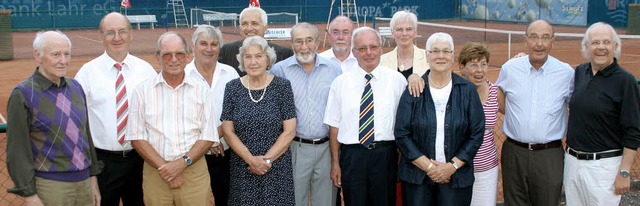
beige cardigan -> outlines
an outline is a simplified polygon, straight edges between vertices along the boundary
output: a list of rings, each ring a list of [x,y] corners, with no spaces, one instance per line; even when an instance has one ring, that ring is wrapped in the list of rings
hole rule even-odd
[[[425,49],[421,49],[414,45],[413,66],[413,73],[421,76],[426,73],[429,68],[427,61]],[[397,47],[391,51],[382,55],[381,58],[381,65],[393,69],[397,71]]]

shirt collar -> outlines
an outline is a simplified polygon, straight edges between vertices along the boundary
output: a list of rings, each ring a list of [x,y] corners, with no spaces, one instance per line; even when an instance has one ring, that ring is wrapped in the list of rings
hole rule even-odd
[[[616,57],[615,59],[614,57],[614,61],[608,66],[598,72],[599,73],[605,77],[607,77],[614,73],[619,68]],[[589,62],[589,67],[588,71],[591,72],[592,72],[592,68],[590,63]],[[592,76],[592,73],[591,74]]]
[[[164,71],[161,71],[155,78],[154,76],[153,85],[156,86],[161,85],[165,85],[170,88],[171,88],[163,77]],[[188,74],[185,73],[183,80],[179,85],[171,89],[175,89],[179,88],[184,85],[186,86],[187,85],[192,86],[196,84],[196,82],[194,82],[194,79],[190,78]]]
[[[42,90],[47,90],[52,87],[65,87],[68,83],[68,79],[64,77],[61,77],[60,80],[60,85],[56,86],[55,83],[48,79],[43,75],[39,72],[40,68],[38,67],[37,67],[33,75],[34,76],[34,80],[37,84],[41,86]]]
[[[116,70],[117,70],[113,65],[116,63],[124,63],[125,66],[121,69],[129,68],[129,65],[132,65],[133,60],[130,54],[128,52],[125,58],[122,62],[118,62],[116,61],[107,54],[105,50],[104,55],[106,63],[111,66],[111,69]]]
[[[295,54],[289,58],[288,59],[288,63],[287,68],[303,68],[303,67],[298,61]],[[319,58],[319,54],[317,53],[316,52],[315,59],[315,63],[313,69],[319,68],[320,65],[325,65],[326,67],[329,63],[328,64],[327,59],[321,58]]]

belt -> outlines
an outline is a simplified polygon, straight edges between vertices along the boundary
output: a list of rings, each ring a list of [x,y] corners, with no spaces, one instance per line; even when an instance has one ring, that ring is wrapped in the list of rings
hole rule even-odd
[[[303,143],[315,145],[318,144],[322,144],[328,141],[329,139],[329,137],[319,138],[321,139],[315,139],[311,140],[302,138],[296,136],[293,140],[296,141]]]
[[[512,143],[516,145],[527,149],[533,151],[546,149],[553,148],[561,147],[562,146],[562,142],[559,140],[557,140],[542,144],[532,144],[519,142],[509,137],[507,137],[507,140]]]
[[[603,158],[607,158],[620,156],[624,153],[623,152],[622,150],[615,150],[611,151],[599,152],[591,153],[578,151],[571,148],[567,148],[567,153],[575,157],[580,160],[598,160]]]
[[[363,148],[371,150],[373,149],[380,148],[387,146],[395,145],[395,141],[374,141],[374,142],[368,145],[368,147],[365,147],[361,144],[341,144],[341,147],[350,148]]]
[[[109,156],[116,157],[120,157],[124,158],[129,157],[134,154],[135,154],[135,150],[134,149],[121,151],[115,151],[105,150],[97,148],[95,148],[96,152],[97,153]]]

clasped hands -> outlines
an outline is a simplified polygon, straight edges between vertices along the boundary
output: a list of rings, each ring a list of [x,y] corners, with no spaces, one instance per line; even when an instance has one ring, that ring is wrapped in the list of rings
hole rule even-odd
[[[261,176],[264,175],[271,169],[272,165],[272,161],[270,157],[262,156],[253,156],[247,161],[246,162],[248,166],[247,169],[253,174]]]
[[[168,162],[160,166],[157,170],[161,178],[167,183],[168,183],[171,189],[175,189],[180,188],[183,184],[184,182],[182,176],[182,172],[188,167],[182,158],[176,160]]]
[[[440,184],[444,184],[448,183],[451,179],[452,174],[455,173],[456,169],[449,163],[440,162],[435,160],[430,160],[431,163],[427,169],[426,173],[433,182]]]

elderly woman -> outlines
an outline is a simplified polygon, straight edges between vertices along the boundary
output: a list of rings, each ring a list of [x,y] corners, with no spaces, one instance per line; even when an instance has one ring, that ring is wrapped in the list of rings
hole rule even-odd
[[[424,82],[420,77],[428,71],[429,66],[426,62],[426,57],[425,50],[419,48],[413,44],[417,34],[417,17],[415,14],[408,11],[398,11],[393,16],[390,22],[390,25],[392,29],[392,35],[397,45],[393,50],[381,56],[381,64],[386,67],[396,70],[405,76],[409,81],[409,85],[410,93],[417,95],[424,89]]]
[[[484,115],[479,97],[473,84],[452,72],[452,68],[454,60],[454,46],[452,37],[445,33],[434,33],[427,41],[426,46],[428,54],[430,69],[422,78],[427,82],[429,86],[420,97],[413,97],[406,90],[401,98],[397,112],[395,130],[396,142],[403,156],[399,165],[399,172],[398,176],[402,183],[403,201],[405,205],[469,205],[471,201],[473,180],[473,159],[482,141],[484,130]]]
[[[485,120],[485,127],[484,138],[480,147],[473,161],[475,181],[473,187],[473,192],[471,204],[473,206],[496,205],[498,177],[498,161],[496,148],[494,140],[494,127],[497,119],[498,107],[498,87],[486,79],[488,65],[490,53],[485,45],[471,42],[466,44],[460,52],[458,59],[462,77],[475,84],[477,92],[483,105]]]
[[[296,116],[292,89],[289,80],[266,73],[272,67],[276,58],[275,50],[267,45],[267,41],[261,37],[255,36],[245,39],[237,57],[240,64],[239,68],[247,73],[247,75],[229,82],[226,87],[221,118],[223,121],[222,125],[226,140],[233,152],[230,156],[230,188],[229,205],[280,205],[287,206],[294,205],[294,197],[291,153],[288,147],[295,135]]]

